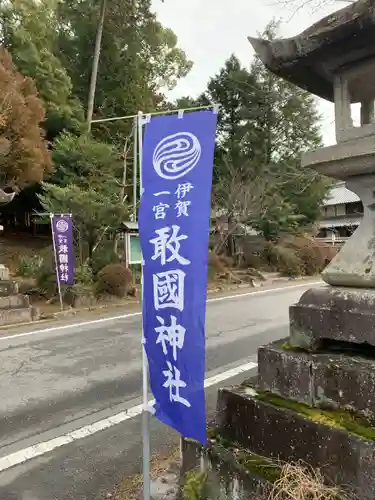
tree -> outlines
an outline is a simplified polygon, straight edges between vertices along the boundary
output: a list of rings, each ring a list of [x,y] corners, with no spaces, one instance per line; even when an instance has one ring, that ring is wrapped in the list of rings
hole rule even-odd
[[[78,234],[78,239],[86,249],[88,258],[92,259],[93,254],[108,233],[116,230],[128,216],[128,206],[124,197],[124,187],[122,183],[122,165],[120,156],[114,146],[96,141],[88,136],[83,135],[79,137],[67,133],[56,139],[53,154],[53,159],[57,169],[52,179],[53,183],[43,183],[43,193],[38,196],[45,212],[66,213],[74,214],[75,227]]]
[[[88,132],[91,128],[91,122],[93,114],[94,108],[96,86],[98,74],[99,61],[102,42],[102,38],[107,4],[107,0],[101,0],[99,18],[96,33],[94,54],[93,55],[93,60],[91,72],[89,93],[88,95],[87,114],[87,118]],[[164,1],[165,0],[161,0],[163,4]]]
[[[120,201],[119,191],[116,192],[92,187],[85,189],[73,184],[62,187],[51,184],[43,183],[43,193],[38,196],[45,211],[53,213],[73,213],[75,228],[80,247],[83,247],[90,264],[94,253],[109,232],[118,229],[123,221],[128,217],[128,207]]]
[[[213,203],[218,215],[225,216],[228,224],[228,229],[222,233],[215,250],[219,254],[228,243],[230,253],[233,257],[235,247],[233,237],[234,231],[249,228],[255,229],[269,239],[276,238],[281,232],[290,230],[298,226],[299,220],[304,217],[295,214],[294,207],[287,202],[278,190],[278,184],[272,172],[263,172],[261,177],[254,177],[250,180],[247,170],[249,165],[245,165],[241,168],[232,164],[229,159],[225,158],[213,191]]]
[[[120,183],[117,179],[121,178],[121,158],[117,150],[113,145],[98,141],[87,135],[77,136],[71,133],[65,133],[55,140],[53,154],[53,161],[56,167],[56,171],[51,179],[53,183],[63,187],[74,184],[83,189],[94,187],[113,189],[121,187]]]
[[[18,187],[22,188],[28,184],[39,182],[52,171],[52,164],[47,142],[43,139],[43,132],[40,126],[44,119],[44,111],[41,101],[37,96],[37,92],[33,81],[17,72],[10,55],[6,50],[0,48],[0,184],[16,189]]]
[[[173,32],[163,27],[156,19],[155,15],[151,12],[150,1],[135,2],[131,0],[112,0],[107,4],[104,22],[94,108],[94,117],[108,117],[130,115],[140,110],[145,112],[155,110],[164,100],[162,90],[173,86],[179,78],[187,74],[191,66],[184,53],[177,46],[177,39]],[[61,57],[73,84],[75,96],[83,103],[88,103],[89,85],[93,58],[95,53],[93,41],[96,36],[100,14],[100,2],[92,0],[67,0],[60,3],[58,8],[59,28],[59,44]],[[114,123],[95,127],[92,132],[101,131],[103,137],[111,137],[119,142],[131,126],[131,122],[116,122]]]
[[[177,46],[177,39],[174,33],[160,24],[151,10],[151,1],[135,2],[131,0],[112,0],[107,5],[105,0],[66,0],[62,2],[55,0],[0,0],[0,39],[2,44],[11,54],[18,69],[25,75],[33,78],[46,110],[46,119],[44,126],[47,132],[47,138],[51,141],[64,130],[83,132],[84,123],[84,108],[89,107],[88,114],[103,117],[134,114],[139,110],[152,111],[165,103],[164,90],[173,87],[178,79],[187,74],[191,67],[191,63]],[[121,143],[123,135],[127,133],[131,126],[130,122],[122,121],[94,127],[93,133]]]
[[[302,153],[322,146],[322,139],[320,131],[320,116],[317,111],[315,98],[311,94],[276,76],[267,70],[257,57],[252,65],[251,70],[261,90],[257,119],[258,123],[257,134],[260,138],[262,146],[260,152],[266,164],[276,164],[283,193],[287,201],[296,208],[296,212],[304,216],[304,224],[310,224],[315,222],[320,212],[321,203],[327,193],[330,183],[327,178],[318,174],[311,169],[302,169],[300,165],[300,157]],[[278,23],[272,22],[266,29],[263,36],[269,39],[275,39],[278,27]]]
[[[227,198],[215,195],[215,199],[219,209],[228,215],[230,227],[238,219],[244,220],[268,239],[276,239],[284,230],[295,231],[299,226],[315,221],[318,215],[321,202],[327,191],[327,181],[312,171],[300,168],[300,153],[321,146],[319,130],[319,118],[313,97],[307,93],[269,73],[257,59],[248,71],[235,56],[231,56],[217,75],[209,81],[207,90],[201,98],[204,102],[221,104],[218,126],[218,144],[215,162],[214,190],[227,191]],[[271,23],[264,36],[273,37],[277,27]]]
[[[83,120],[83,114],[81,105],[72,95],[72,82],[58,55],[58,47],[57,0],[42,0],[38,2],[34,0],[15,0],[11,2],[0,1],[0,23],[2,44],[11,52],[13,61],[21,73],[32,78],[38,90],[39,96],[42,100],[46,111],[46,120],[44,124],[48,139],[51,140],[64,129],[79,129],[80,124]]]
[[[236,56],[232,55],[225,63],[223,67],[216,76],[210,79],[206,90],[198,100],[198,104],[220,104],[220,112],[218,117],[217,140],[215,158],[214,185],[220,175],[220,170],[228,161],[242,170],[245,163],[254,158],[255,137],[253,133],[254,119],[251,121],[251,112],[257,105],[256,99],[258,94],[256,90],[256,83],[250,72],[243,67]]]

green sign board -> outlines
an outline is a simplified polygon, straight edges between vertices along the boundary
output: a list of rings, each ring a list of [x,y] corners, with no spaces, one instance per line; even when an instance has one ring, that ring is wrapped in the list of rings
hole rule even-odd
[[[129,246],[128,244],[129,252],[129,265],[136,264],[141,264],[142,262],[142,255],[140,243],[140,239],[139,234],[128,234],[129,240]]]

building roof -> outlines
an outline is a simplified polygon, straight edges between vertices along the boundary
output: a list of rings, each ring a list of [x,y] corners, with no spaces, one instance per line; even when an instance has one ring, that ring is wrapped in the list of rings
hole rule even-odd
[[[359,216],[359,217],[352,218],[354,217],[339,218],[341,219],[336,218],[326,219],[322,221],[319,222],[319,228],[322,229],[327,228],[325,229],[344,227],[357,227],[360,223],[362,219],[363,218]]]
[[[348,189],[346,187],[344,182],[340,182],[333,186],[331,190],[327,199],[323,202],[323,206],[329,206],[342,204],[360,202],[360,198],[354,193]]]
[[[126,229],[130,231],[138,231],[139,228],[138,223],[139,222],[129,221],[124,221],[122,224],[122,226]]]

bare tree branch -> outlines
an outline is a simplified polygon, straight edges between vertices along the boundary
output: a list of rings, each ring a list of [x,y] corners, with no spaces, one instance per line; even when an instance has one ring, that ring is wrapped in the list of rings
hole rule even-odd
[[[281,7],[287,8],[292,11],[292,15],[284,21],[288,22],[292,20],[300,11],[305,9],[309,9],[311,13],[316,13],[320,9],[327,6],[333,6],[339,9],[343,7],[347,4],[353,3],[356,0],[280,0],[273,4],[274,5],[283,6]]]
[[[215,253],[220,253],[239,226],[246,226],[250,227],[254,221],[265,216],[273,202],[273,194],[277,189],[277,180],[273,178],[271,173],[267,171],[267,166],[262,171],[262,175],[255,175],[251,176],[246,173],[244,168],[239,168],[235,166],[229,161],[225,160],[222,166],[224,170],[213,192],[213,206],[219,216],[225,217],[227,221],[227,227],[224,231],[219,229],[220,238],[214,249]]]

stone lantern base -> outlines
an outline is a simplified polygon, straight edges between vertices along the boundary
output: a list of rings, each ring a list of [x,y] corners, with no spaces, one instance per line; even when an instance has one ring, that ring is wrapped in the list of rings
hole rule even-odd
[[[0,265],[0,326],[21,323],[27,323],[39,319],[39,311],[30,305],[29,301],[29,297],[18,293],[18,284],[10,280],[9,271],[4,265]]]
[[[233,498],[267,500],[275,482],[281,475],[283,464],[303,464],[320,471],[327,482],[335,485],[355,500],[374,500],[375,487],[375,289],[322,286],[305,291],[298,303],[290,307],[290,337],[258,349],[258,376],[238,386],[219,390],[216,421],[206,450],[191,442],[183,442],[183,462],[184,472],[198,466],[211,477],[211,483],[220,485],[219,490]],[[211,499],[220,498],[216,490]]]
[[[352,498],[358,500],[374,499],[375,478],[375,360],[358,352],[348,350],[344,352],[324,351],[311,353],[292,348],[288,338],[260,348],[258,352],[258,376],[238,386],[219,390],[216,421],[206,449],[189,440],[182,442],[182,473],[198,468],[208,475],[215,490],[207,498],[213,500],[220,497],[218,490],[232,498],[266,500],[285,463],[307,465],[320,471],[328,483],[336,485]]]

